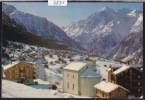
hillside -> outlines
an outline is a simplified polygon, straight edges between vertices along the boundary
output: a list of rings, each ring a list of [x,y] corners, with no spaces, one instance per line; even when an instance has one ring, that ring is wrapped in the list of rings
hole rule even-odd
[[[2,22],[3,29],[2,27],[3,42],[5,41],[3,40],[15,41],[24,43],[28,44],[37,45],[44,47],[59,49],[67,49],[67,46],[65,45],[57,44],[55,40],[53,39],[46,39],[40,36],[37,36],[28,32],[24,26],[18,24],[12,19],[4,13],[2,14],[2,18],[3,24]]]
[[[3,10],[2,8],[2,10],[5,14],[15,21],[16,23],[20,25],[25,26],[25,27],[27,31],[28,32],[33,34],[34,35],[50,40],[54,40],[55,42],[55,43],[67,46],[67,49],[69,49],[81,51],[85,50],[85,49],[81,47],[81,45],[73,40],[67,36],[65,32],[56,25],[53,23],[49,21],[45,18],[33,15],[28,13],[22,12],[16,9],[14,6],[5,4],[4,2],[2,5]],[[50,42],[52,41],[47,41]],[[42,41],[41,43],[43,43]]]

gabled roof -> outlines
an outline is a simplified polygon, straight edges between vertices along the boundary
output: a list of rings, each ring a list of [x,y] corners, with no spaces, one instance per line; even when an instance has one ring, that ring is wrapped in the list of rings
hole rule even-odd
[[[16,62],[12,62],[12,63],[5,66],[2,66],[4,69],[5,70],[21,62],[17,61],[14,61]]]
[[[116,89],[120,87],[121,88],[129,92],[129,90],[119,85],[108,82],[103,81],[99,83],[94,86],[96,88],[104,92],[109,93]]]
[[[81,77],[101,77],[101,75],[97,73],[90,68],[87,68],[81,75]]]
[[[23,63],[29,66],[32,66],[30,65],[25,62],[15,61],[16,62],[12,62],[12,63],[5,66],[2,66],[4,69],[5,70],[9,68],[14,66],[15,65],[19,63]],[[34,67],[31,68],[36,69]]]
[[[127,70],[128,69],[129,69],[133,66],[129,66],[125,65],[113,72],[114,75],[116,75]]]
[[[65,67],[63,69],[71,70],[75,71],[79,71],[81,69],[88,64],[84,62],[72,62]]]

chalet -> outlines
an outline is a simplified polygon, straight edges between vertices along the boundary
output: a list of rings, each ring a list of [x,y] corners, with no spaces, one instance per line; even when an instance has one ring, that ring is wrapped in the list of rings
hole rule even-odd
[[[99,83],[94,86],[94,87],[96,90],[96,97],[101,98],[127,98],[129,90],[124,88],[125,87],[123,87],[119,85],[108,82],[103,81]]]
[[[53,63],[51,60],[50,64],[52,65]]]
[[[101,81],[101,75],[95,72],[90,68],[89,68],[87,63],[83,62],[72,62],[65,67],[63,67],[63,92],[72,94],[76,95],[85,96],[94,97],[95,95],[95,88],[94,90],[93,86]]]
[[[142,71],[135,67],[126,65],[124,65],[120,68],[116,69],[118,70],[113,71],[111,67],[110,70],[108,72],[108,80],[109,82],[117,84],[122,86],[129,90],[131,95],[137,96],[138,97],[142,95],[143,93],[143,71]],[[123,78],[123,82],[122,80]]]
[[[59,60],[55,60],[57,61],[53,61],[56,63],[60,63]]]
[[[18,82],[28,84],[33,84],[34,83],[33,79],[35,79],[35,73],[34,70],[36,69],[31,66],[23,62],[16,61],[8,65],[4,66],[3,65],[4,71],[5,76],[4,79],[9,80],[16,82]]]

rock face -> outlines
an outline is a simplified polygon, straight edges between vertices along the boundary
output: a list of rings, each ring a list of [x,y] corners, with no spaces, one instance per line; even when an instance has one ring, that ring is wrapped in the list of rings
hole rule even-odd
[[[98,12],[97,12],[91,15],[86,19],[85,20],[81,20],[78,22],[74,22],[62,29],[67,33],[67,35],[73,39],[74,39],[82,44],[82,46],[90,52],[93,52],[100,56],[104,56],[108,55],[108,53],[124,39],[131,30],[139,18],[142,13],[142,11],[132,10],[126,8],[117,10],[114,10],[110,8],[106,7],[105,7]]]
[[[110,57],[117,60],[121,60],[125,62],[128,61],[130,61],[130,63],[135,64],[139,64],[143,65],[143,16],[141,15],[138,19],[136,23],[133,26],[129,34],[125,37],[124,38],[119,45],[118,45],[111,51],[107,57],[111,58]]]
[[[3,8],[2,11],[17,23],[26,27],[27,31],[38,36],[40,36],[44,37],[48,39],[53,39],[57,40],[57,43],[60,44],[67,45],[68,47],[68,49],[79,50],[83,50],[85,49],[81,47],[79,43],[76,42],[67,36],[65,32],[56,25],[53,23],[49,21],[45,18],[44,18],[37,16],[27,13],[22,12],[18,10],[13,6],[9,5],[3,3],[2,8]]]

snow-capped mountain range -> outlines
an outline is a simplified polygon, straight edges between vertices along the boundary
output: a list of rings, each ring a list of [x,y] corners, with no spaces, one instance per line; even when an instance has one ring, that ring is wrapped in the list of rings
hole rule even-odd
[[[46,38],[51,39],[49,38],[57,40],[57,43],[60,44],[67,45],[68,47],[68,49],[79,50],[84,50],[80,45],[80,44],[76,42],[66,35],[66,33],[56,25],[53,23],[49,21],[45,18],[37,16],[27,13],[22,12],[16,9],[14,6],[5,4],[3,2],[2,7],[2,11],[17,23],[26,27],[27,31],[38,36],[42,36]]]
[[[111,56],[111,58],[120,60],[125,61],[129,61],[134,64],[141,64],[142,66],[143,62],[143,16],[140,16],[137,21],[133,26],[131,30],[127,36],[122,40],[120,44],[115,47],[109,54],[108,57],[110,58]]]
[[[79,22],[74,22],[62,29],[67,33],[68,36],[77,41],[81,43],[83,47],[89,51],[90,52],[92,52],[100,56],[105,56],[109,55],[110,52],[112,52],[113,48],[117,46],[117,45],[121,45],[121,41],[122,41],[129,36],[129,33],[134,33],[135,30],[142,30],[140,26],[143,26],[138,22],[142,22],[141,18],[143,15],[142,11],[136,10],[131,10],[127,8],[125,8],[117,10],[112,9],[108,7],[104,7],[104,8],[97,12],[90,15],[87,19],[78,21]],[[131,36],[130,35],[130,39],[134,40],[135,37]],[[126,44],[127,47],[130,47],[131,44],[127,43],[129,44]],[[139,48],[134,50],[134,52],[135,52],[141,48],[140,46]],[[113,58],[116,55],[114,54],[115,55],[108,56]],[[131,54],[127,54],[125,57],[126,57]],[[119,57],[123,59],[122,56],[117,56]],[[120,48],[124,49],[124,47],[122,47]],[[117,60],[121,60],[119,59],[114,59]],[[140,44],[139,42],[136,44]],[[120,53],[120,55],[124,52]],[[142,34],[141,32],[140,34]],[[128,48],[130,49],[132,48]],[[123,54],[125,55],[125,53]]]
[[[44,18],[27,13],[22,12],[18,10],[13,6],[9,5],[3,3],[3,7],[2,11],[4,12],[12,19],[17,23],[26,27],[27,31],[38,36],[42,36],[46,38],[52,38],[56,40],[58,44],[63,44],[68,46],[68,48],[78,50],[85,50],[80,46],[82,46],[90,52],[92,52],[98,55],[98,56],[102,56],[111,58],[115,60],[121,60],[126,61],[130,60],[135,63],[138,64],[142,64],[143,59],[142,56],[143,49],[142,48],[143,28],[142,24],[143,20],[143,12],[138,10],[131,10],[127,8],[120,9],[116,10],[108,7],[105,7],[99,11],[92,14],[87,18],[83,20],[81,20],[77,22],[73,22],[69,25],[60,29],[58,26]]]
[[[89,16],[87,19],[79,21],[79,22],[72,23],[65,28],[64,30],[67,34],[69,36],[82,44],[87,50],[91,51],[91,52],[95,50],[95,54],[96,53],[100,55],[108,53],[113,47],[120,43],[121,40],[130,32],[131,28],[135,23],[137,20],[139,16],[142,12],[140,11],[132,11],[128,9],[114,10],[110,8],[106,7],[102,9],[101,10],[101,11],[95,13]]]

